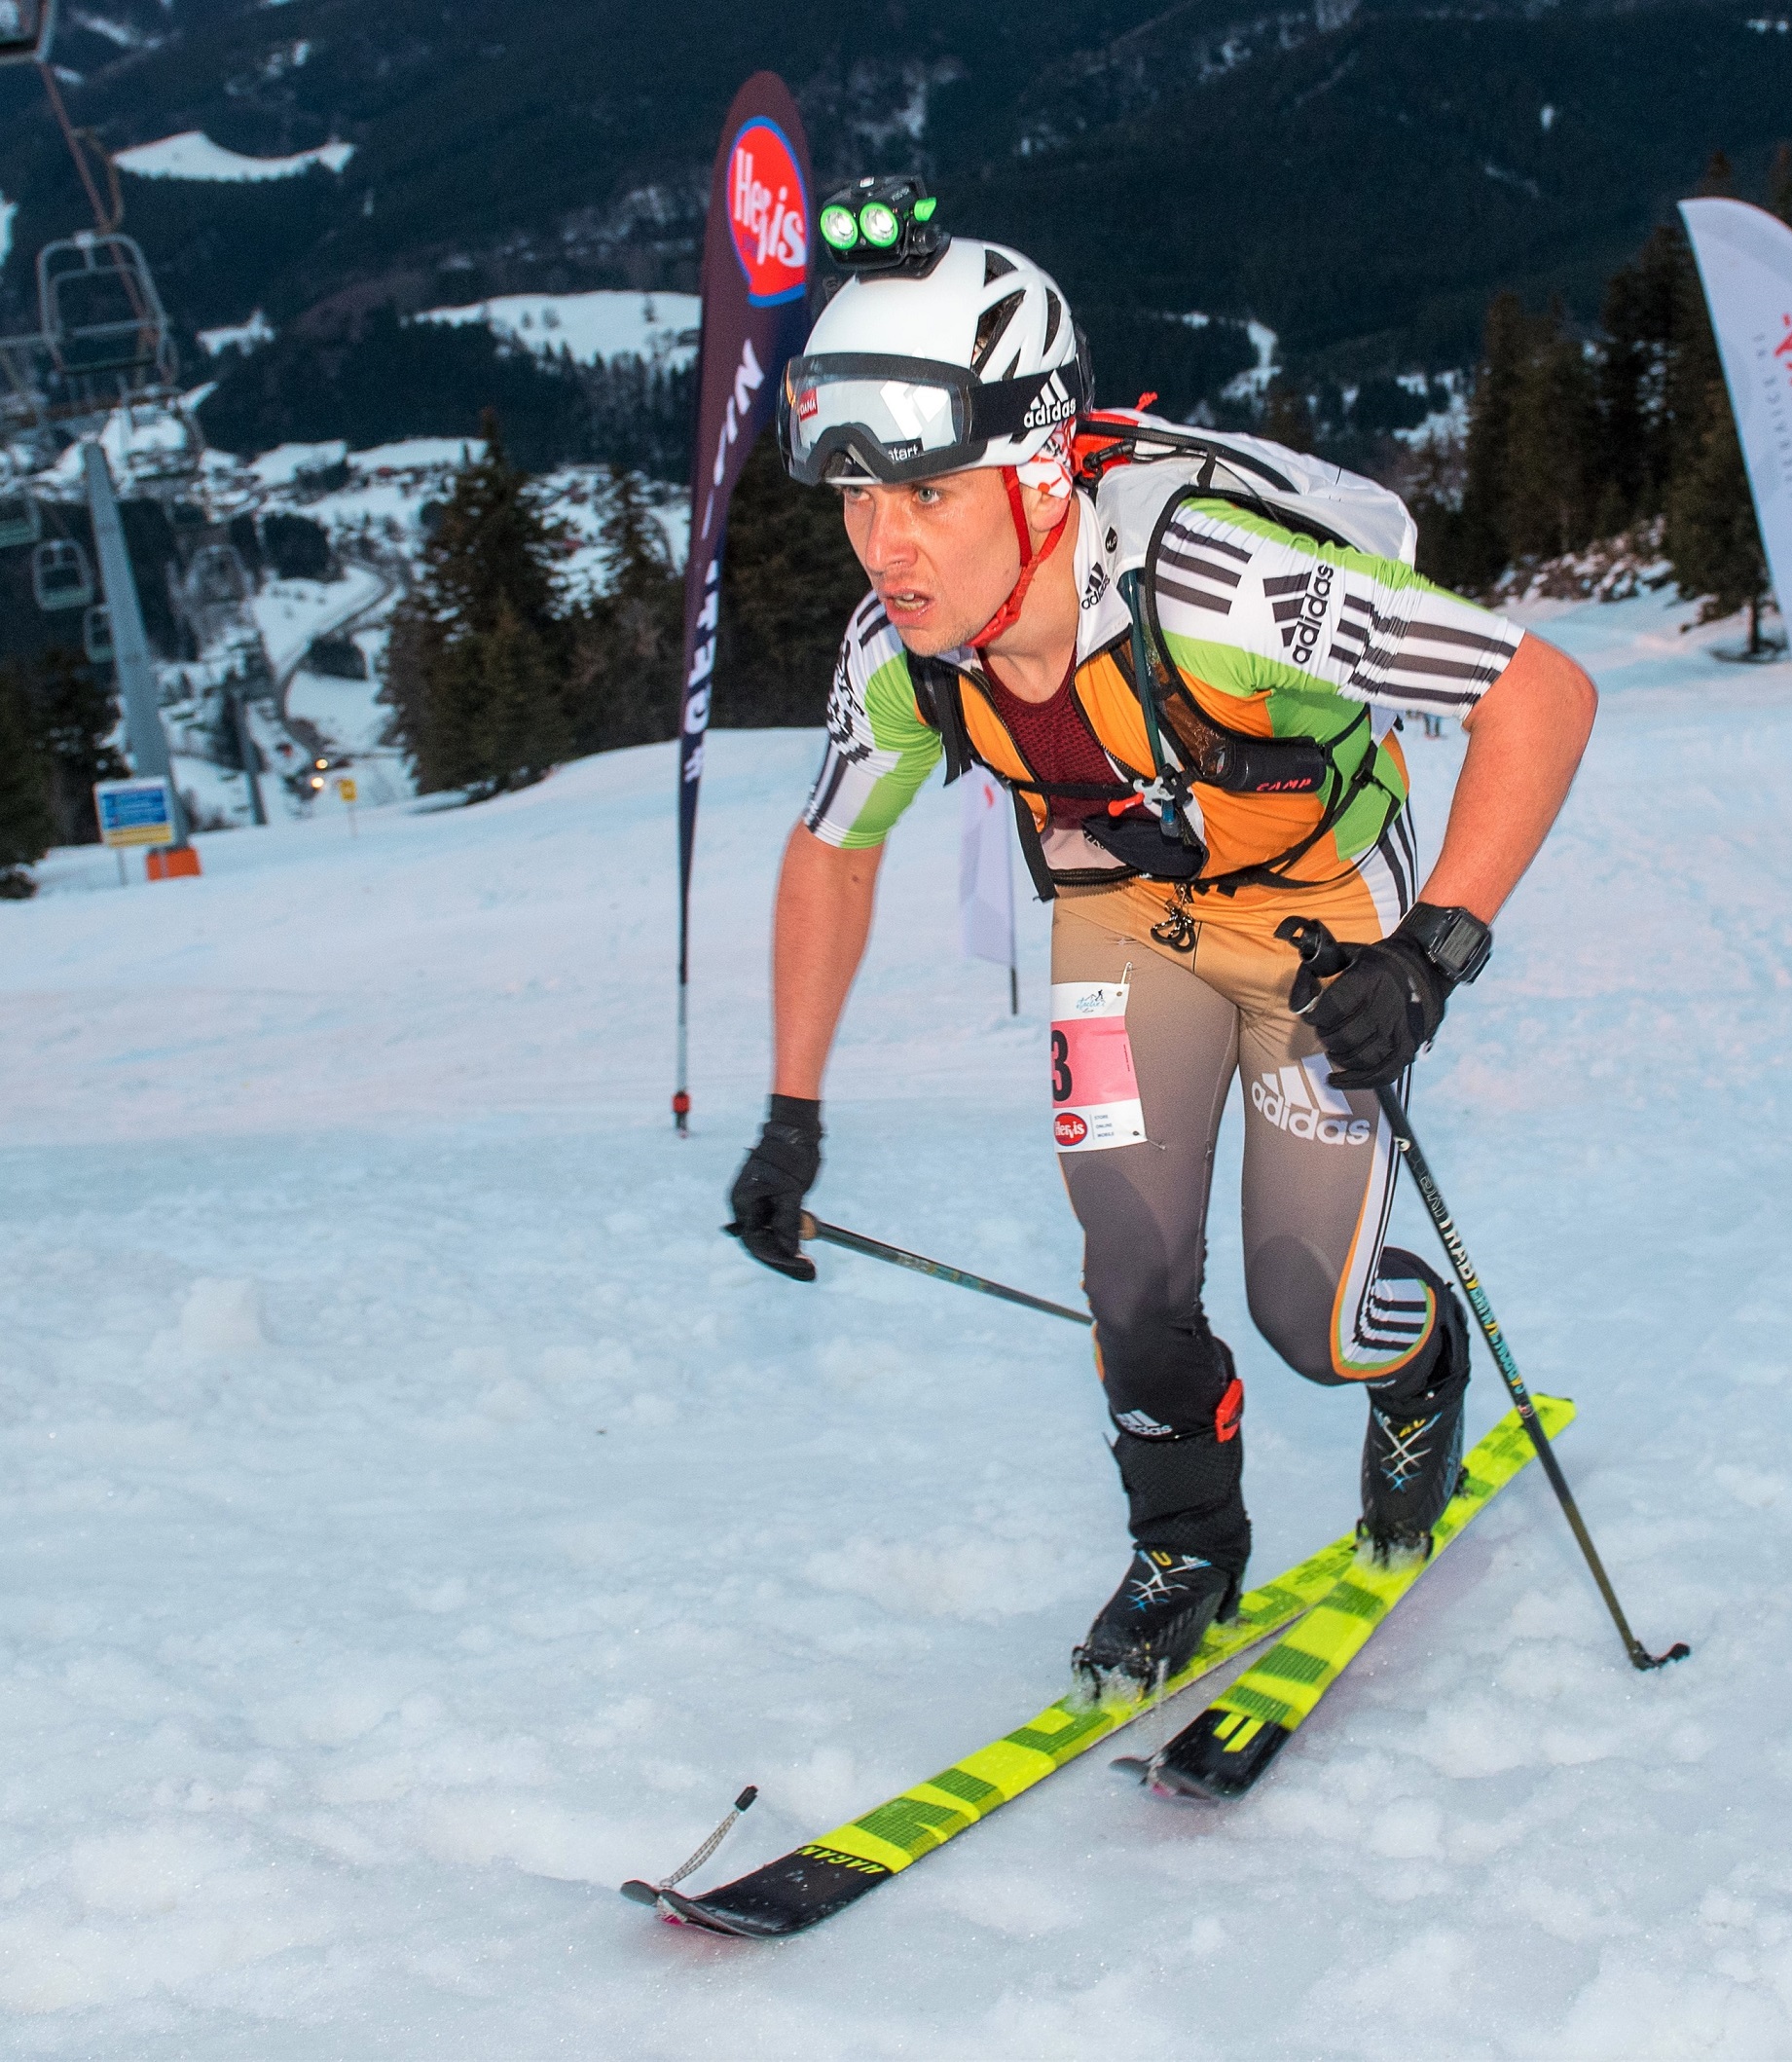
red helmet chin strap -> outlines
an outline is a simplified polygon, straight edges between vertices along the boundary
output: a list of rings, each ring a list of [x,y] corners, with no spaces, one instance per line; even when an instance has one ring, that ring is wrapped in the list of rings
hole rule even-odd
[[[1067,516],[1050,532],[1043,545],[1035,551],[1022,497],[1018,470],[1013,467],[1002,467],[1002,474],[1020,548],[1021,569],[1017,582],[1003,605],[982,630],[969,641],[971,647],[980,650],[1017,622],[1033,578],[1059,543],[1068,526]]]

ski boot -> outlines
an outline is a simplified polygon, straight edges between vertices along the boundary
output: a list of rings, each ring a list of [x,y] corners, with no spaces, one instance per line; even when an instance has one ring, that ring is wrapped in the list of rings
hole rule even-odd
[[[1084,1642],[1073,1651],[1073,1668],[1078,1690],[1091,1702],[1136,1701],[1178,1674],[1193,1655],[1210,1624],[1234,1608],[1238,1586],[1236,1579],[1200,1557],[1171,1549],[1139,1546],[1125,1579],[1092,1624]]]
[[[1438,1320],[1439,1350],[1428,1373],[1415,1385],[1408,1373],[1370,1386],[1370,1415],[1362,1465],[1363,1517],[1358,1528],[1359,1542],[1379,1565],[1430,1557],[1433,1528],[1460,1486],[1465,1394],[1469,1379],[1469,1344],[1466,1314],[1455,1294],[1441,1288]]]

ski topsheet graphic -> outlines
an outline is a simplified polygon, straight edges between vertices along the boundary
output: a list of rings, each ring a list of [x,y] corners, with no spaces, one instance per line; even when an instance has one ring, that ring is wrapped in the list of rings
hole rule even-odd
[[[1085,1705],[1067,1695],[1019,1728],[857,1819],[727,1885],[698,1896],[638,1880],[623,1884],[622,1894],[676,1923],[745,1937],[776,1937],[799,1933],[831,1916],[1157,1706],[1155,1699],[1122,1706]],[[1240,1727],[1258,1718],[1276,1727],[1279,1748],[1427,1564],[1392,1570],[1368,1570],[1357,1561],[1354,1535],[1345,1535],[1241,1600],[1237,1618],[1210,1628],[1196,1655],[1164,1688],[1172,1696],[1262,1640],[1299,1621],[1296,1634],[1282,1640],[1143,1771],[1157,1769],[1216,1712],[1231,1713],[1233,1698],[1266,1694],[1256,1678],[1275,1662],[1272,1692],[1282,1716],[1241,1705]],[[1441,1551],[1535,1454],[1516,1412],[1511,1412],[1465,1457],[1466,1482],[1436,1528],[1434,1553]],[[1572,1404],[1540,1396],[1533,1400],[1551,1435],[1574,1417]],[[1321,1635],[1304,1658],[1291,1658],[1309,1625]],[[1358,1606],[1359,1588],[1373,1608]]]
[[[1149,1762],[1121,1762],[1158,1794],[1230,1801],[1250,1788],[1404,1595],[1486,1504],[1535,1457],[1535,1448],[1514,1410],[1465,1456],[1463,1480],[1435,1528],[1430,1558],[1383,1567],[1359,1559],[1302,1618]],[[1573,1404],[1540,1395],[1533,1400],[1546,1432],[1553,1439],[1575,1416]]]
[[[840,1910],[1151,1710],[1156,1700],[1125,1705],[1083,1704],[1069,1695],[1044,1709],[1024,1725],[841,1827],[715,1891],[695,1896],[637,1880],[622,1885],[623,1896],[657,1909],[665,1919],[733,1934],[767,1938],[800,1932]],[[1345,1535],[1241,1600],[1237,1618],[1210,1628],[1194,1657],[1164,1688],[1172,1695],[1293,1622],[1330,1589],[1352,1559],[1354,1540]]]

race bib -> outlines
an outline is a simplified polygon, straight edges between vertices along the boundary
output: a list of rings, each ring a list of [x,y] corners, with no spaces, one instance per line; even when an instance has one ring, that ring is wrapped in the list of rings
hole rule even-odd
[[[1103,1150],[1146,1142],[1146,1131],[1125,1018],[1130,983],[1124,978],[1116,983],[1066,982],[1051,984],[1051,1067],[1054,1141],[1060,1153]]]

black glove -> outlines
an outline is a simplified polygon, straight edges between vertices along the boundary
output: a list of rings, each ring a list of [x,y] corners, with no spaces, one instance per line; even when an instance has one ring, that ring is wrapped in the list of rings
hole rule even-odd
[[[1442,1023],[1454,982],[1406,932],[1406,922],[1380,943],[1336,945],[1346,964],[1304,1013],[1332,1063],[1331,1086],[1346,1088],[1368,1088],[1393,1084],[1403,1075]]]
[[[730,1197],[736,1220],[724,1229],[738,1236],[751,1257],[798,1281],[811,1282],[817,1276],[814,1263],[799,1250],[802,1200],[820,1173],[822,1130],[820,1101],[773,1094],[759,1139],[737,1175]]]

